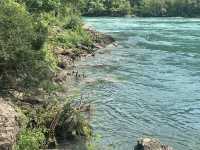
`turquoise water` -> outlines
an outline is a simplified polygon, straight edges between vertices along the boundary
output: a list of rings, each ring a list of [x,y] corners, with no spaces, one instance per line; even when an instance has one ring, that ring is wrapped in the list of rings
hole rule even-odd
[[[138,138],[147,136],[158,138],[164,143],[173,146],[175,150],[200,150],[200,19],[168,18],[85,18],[86,22],[98,30],[111,35],[118,41],[118,47],[109,47],[99,51],[96,56],[82,61],[80,65],[81,71],[86,73],[87,78],[81,82],[81,87],[82,93],[92,104],[95,108],[94,114],[92,115],[91,122],[95,133],[101,135],[98,143],[102,149],[107,149],[111,147],[116,150],[132,150]]]

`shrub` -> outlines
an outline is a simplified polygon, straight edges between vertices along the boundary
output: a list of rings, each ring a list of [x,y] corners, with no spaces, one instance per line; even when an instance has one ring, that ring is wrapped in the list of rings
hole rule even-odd
[[[55,131],[56,136],[61,137],[81,136],[85,136],[86,138],[90,138],[92,134],[91,126],[89,124],[86,120],[82,115],[80,111],[75,109],[71,106],[71,103],[66,103],[63,108],[62,112],[61,112],[59,121]]]
[[[46,52],[40,49],[45,41],[45,36],[46,29],[37,24],[35,24],[33,19],[25,9],[23,6],[15,2],[9,0],[5,0],[0,2],[0,80],[0,95],[8,94],[12,91],[16,91],[25,92],[31,91],[34,89],[41,87],[41,83],[50,81],[52,73],[49,62],[46,61]],[[37,33],[41,32],[41,34]]]
[[[36,129],[30,130],[32,129],[27,129],[23,131],[19,134],[18,141],[15,148],[17,150],[40,150],[41,146],[44,144],[45,138],[45,137],[41,129]]]
[[[53,11],[57,11],[57,10],[60,5],[60,0],[15,0],[20,3],[25,3],[25,5],[26,5],[29,12],[34,13],[49,12]]]
[[[44,26],[41,22],[36,22],[34,25],[34,29],[36,33],[35,37],[32,42],[32,48],[35,49],[41,49],[47,38],[48,34],[48,28]]]
[[[80,16],[75,15],[71,15],[66,18],[66,22],[64,26],[65,29],[77,30],[76,29],[81,27],[82,26],[82,22],[80,18]]]
[[[89,34],[81,28],[76,28],[78,29],[73,30],[75,31],[69,30],[60,35],[55,39],[54,40],[62,45],[67,48],[75,48],[79,45],[90,46],[92,45],[92,39],[90,35],[91,34]]]

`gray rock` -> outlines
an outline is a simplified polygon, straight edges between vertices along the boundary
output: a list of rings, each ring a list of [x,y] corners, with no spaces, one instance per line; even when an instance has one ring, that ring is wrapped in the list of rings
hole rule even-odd
[[[6,102],[4,102],[0,97],[0,150],[11,150],[13,146],[16,141],[16,137],[19,131],[19,128],[17,118],[18,115],[12,106]]]
[[[159,140],[155,139],[145,138],[138,140],[138,142],[134,149],[135,150],[173,150],[172,148],[167,145],[165,145],[161,144]]]

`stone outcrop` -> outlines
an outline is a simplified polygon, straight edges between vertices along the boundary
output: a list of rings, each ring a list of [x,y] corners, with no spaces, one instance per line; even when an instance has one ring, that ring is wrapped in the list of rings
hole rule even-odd
[[[11,105],[4,101],[0,98],[0,150],[11,150],[13,146],[16,141],[16,137],[19,131],[19,128],[17,118],[18,115],[15,110]]]
[[[167,145],[165,145],[161,144],[159,140],[155,139],[145,138],[138,140],[138,142],[134,149],[135,150],[173,150],[172,148]]]

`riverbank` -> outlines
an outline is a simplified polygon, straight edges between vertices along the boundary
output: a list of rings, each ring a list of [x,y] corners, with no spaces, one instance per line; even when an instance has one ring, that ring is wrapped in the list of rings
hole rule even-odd
[[[56,93],[64,99],[60,100],[54,100],[46,98],[42,99],[44,95],[33,95],[29,97],[24,98],[20,93],[16,93],[15,99],[6,99],[0,101],[0,105],[6,107],[2,107],[1,115],[5,118],[10,118],[9,114],[10,115],[16,115],[13,117],[15,121],[11,126],[7,125],[6,124],[6,128],[1,129],[0,139],[7,139],[8,136],[12,138],[6,141],[0,142],[0,149],[4,150],[9,149],[15,148],[20,150],[29,145],[30,146],[37,149],[36,147],[45,148],[51,148],[56,147],[57,139],[68,138],[70,139],[74,136],[82,136],[88,138],[92,135],[91,127],[90,127],[89,123],[84,116],[84,112],[90,111],[90,104],[78,104],[74,105],[72,100],[65,100],[66,95],[70,95],[70,93],[64,93],[67,92],[63,89]],[[99,49],[103,48],[115,41],[111,36],[98,32],[91,28],[83,25],[82,30],[89,35],[91,40],[90,45],[78,43],[72,48],[67,48],[63,46],[64,42],[55,44],[52,49],[58,61],[58,71],[54,78],[54,81],[61,86],[67,81],[67,76],[73,76],[77,78],[83,77],[77,72],[73,71],[73,64],[77,61],[82,57],[95,56],[95,51]],[[55,39],[60,34],[65,34],[66,30],[58,26],[54,26],[51,30],[49,39]],[[4,119],[0,118],[0,124],[4,124]],[[13,114],[6,113],[12,108]],[[51,46],[56,43],[49,42],[50,47]],[[8,100],[11,104],[3,104]],[[9,132],[13,130],[16,132]],[[34,142],[36,143],[30,143],[30,141]]]

